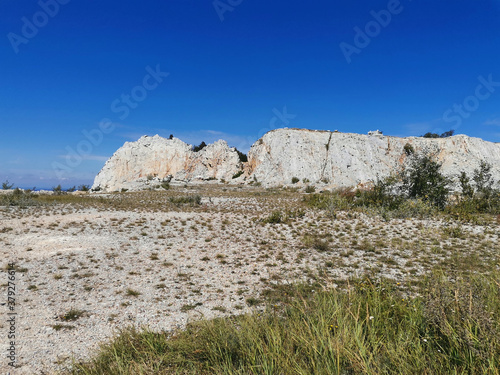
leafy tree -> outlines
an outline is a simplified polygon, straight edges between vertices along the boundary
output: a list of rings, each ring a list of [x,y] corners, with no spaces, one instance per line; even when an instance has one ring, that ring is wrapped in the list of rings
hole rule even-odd
[[[440,173],[441,165],[433,157],[427,154],[415,155],[411,158],[409,163],[402,172],[402,189],[408,198],[419,198],[430,203],[438,208],[443,209],[446,204],[449,191],[448,185],[451,181]]]
[[[463,197],[468,198],[472,198],[474,195],[474,189],[471,185],[470,183],[470,179],[466,174],[466,173],[462,171],[460,177],[459,175],[459,180],[462,192]]]
[[[492,196],[494,191],[493,186],[493,182],[491,170],[491,165],[484,161],[481,161],[479,169],[475,169],[473,179],[475,183],[476,187],[476,191],[480,196],[482,198],[488,199]]]

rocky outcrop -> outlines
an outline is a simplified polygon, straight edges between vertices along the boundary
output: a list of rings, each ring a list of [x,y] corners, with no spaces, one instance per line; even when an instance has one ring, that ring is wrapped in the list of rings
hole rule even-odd
[[[500,180],[500,144],[462,135],[435,139],[416,137],[403,138],[384,136],[380,134],[368,135],[323,131],[315,131],[300,129],[277,129],[267,133],[250,148],[249,155],[248,175],[260,182],[265,186],[290,185],[293,177],[315,184],[322,184],[328,187],[348,187],[365,185],[387,176],[401,168],[408,156],[404,148],[408,143],[416,153],[425,151],[435,155],[442,164],[442,174],[456,178],[463,170],[471,176],[482,160],[492,164],[494,180]]]
[[[197,152],[193,152],[191,146],[176,138],[166,139],[159,136],[141,137],[138,141],[125,143],[106,163],[95,179],[93,189],[99,188],[106,191],[115,191],[124,188],[130,189],[143,188],[148,185],[157,185],[167,177],[174,182],[219,181],[224,180],[230,183],[253,183],[258,180],[265,187],[291,185],[294,177],[300,180],[297,186],[308,184],[319,185],[327,188],[363,186],[390,175],[402,167],[408,157],[405,147],[411,147],[417,153],[425,151],[434,154],[442,166],[442,173],[455,179],[463,170],[470,176],[483,160],[492,165],[493,178],[500,181],[500,144],[462,135],[435,139],[416,137],[403,138],[384,136],[376,132],[371,135],[284,128],[268,132],[250,148],[247,163],[241,163],[236,151],[221,140],[209,145]]]
[[[167,139],[156,135],[152,137],[144,136],[135,142],[126,142],[106,163],[95,179],[92,190],[116,191],[122,189],[134,189],[143,188],[147,185],[157,184],[166,179],[170,179],[174,182],[184,182],[229,179],[242,168],[238,155],[235,149],[228,146],[226,142],[221,140],[209,145],[197,152],[192,152],[192,146],[177,138]]]

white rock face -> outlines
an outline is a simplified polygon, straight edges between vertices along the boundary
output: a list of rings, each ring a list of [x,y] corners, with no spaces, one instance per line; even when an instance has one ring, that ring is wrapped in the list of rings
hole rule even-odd
[[[92,189],[99,187],[107,192],[123,189],[141,189],[150,185],[158,185],[162,179],[172,176],[172,182],[191,182],[223,179],[230,183],[249,183],[255,179],[267,187],[275,186],[292,185],[292,178],[297,177],[301,181],[297,186],[308,184],[321,186],[326,188],[366,186],[399,170],[408,158],[403,147],[407,144],[411,145],[417,153],[425,151],[435,154],[442,167],[442,173],[455,179],[464,170],[470,177],[482,160],[491,164],[494,181],[500,181],[500,144],[462,135],[433,139],[417,137],[399,138],[376,134],[370,135],[286,128],[269,131],[250,148],[247,163],[241,163],[235,148],[229,148],[226,142],[221,140],[207,146],[199,152],[193,152],[191,146],[176,138],[166,139],[159,136],[150,137],[145,136],[134,142],[128,142],[111,157],[96,177]],[[240,171],[246,172],[237,179],[231,178]],[[150,182],[146,176],[155,176]]]
[[[115,191],[125,188],[129,189],[142,188],[149,183],[148,176],[155,177],[150,183],[158,183],[169,176],[173,176],[173,181],[182,181],[187,182],[196,180],[223,179],[231,179],[234,174],[241,170],[241,163],[238,155],[234,148],[229,148],[226,142],[221,140],[207,146],[198,152],[193,152],[191,146],[176,138],[168,139],[156,135],[152,137],[144,136],[135,142],[126,142],[106,163],[94,180],[93,189],[100,188],[105,191]]]
[[[462,135],[434,139],[415,137],[402,138],[379,135],[368,135],[323,131],[315,131],[300,129],[277,129],[267,133],[251,147],[248,155],[249,159],[246,171],[251,178],[255,178],[265,186],[290,185],[293,177],[309,180],[311,184],[329,187],[349,187],[365,185],[387,176],[401,168],[407,157],[403,147],[408,143],[413,147],[416,153],[426,151],[436,154],[438,161],[442,163],[442,174],[455,178],[464,170],[470,177],[482,160],[492,164],[492,173],[496,181],[500,180],[500,144]]]

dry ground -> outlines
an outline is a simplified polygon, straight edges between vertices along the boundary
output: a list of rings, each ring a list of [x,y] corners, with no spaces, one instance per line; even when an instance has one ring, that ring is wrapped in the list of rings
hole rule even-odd
[[[173,188],[167,191],[47,198],[44,205],[24,208],[0,206],[0,250],[2,257],[2,291],[6,301],[8,262],[16,262],[17,313],[16,340],[19,369],[7,367],[7,306],[2,304],[0,372],[19,374],[52,373],[69,365],[72,358],[80,359],[92,354],[97,345],[109,338],[121,328],[132,325],[149,327],[155,330],[174,330],[193,320],[243,312],[259,308],[259,293],[272,283],[320,278],[326,286],[338,286],[349,277],[370,273],[391,278],[401,284],[437,265],[450,270],[457,267],[483,272],[499,265],[499,227],[492,219],[481,225],[462,224],[442,219],[385,220],[358,212],[338,212],[335,218],[302,203],[303,193],[291,191],[209,186]],[[168,197],[194,195],[202,196],[201,205],[171,204]],[[274,211],[280,211],[286,219],[283,223],[265,223]]]

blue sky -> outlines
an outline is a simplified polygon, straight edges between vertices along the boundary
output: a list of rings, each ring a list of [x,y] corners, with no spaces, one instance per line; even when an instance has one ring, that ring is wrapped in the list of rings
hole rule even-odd
[[[58,0],[22,1],[2,0],[0,4],[0,75],[0,181],[7,179],[19,186],[53,187],[59,183],[66,187],[91,183],[107,158],[125,142],[137,140],[141,135],[174,135],[190,143],[211,142],[221,138],[243,151],[268,130],[285,126],[362,133],[377,129],[394,136],[418,136],[430,131],[439,133],[450,130],[496,142],[500,140],[500,0],[463,0],[317,1],[209,0],[128,1]]]

